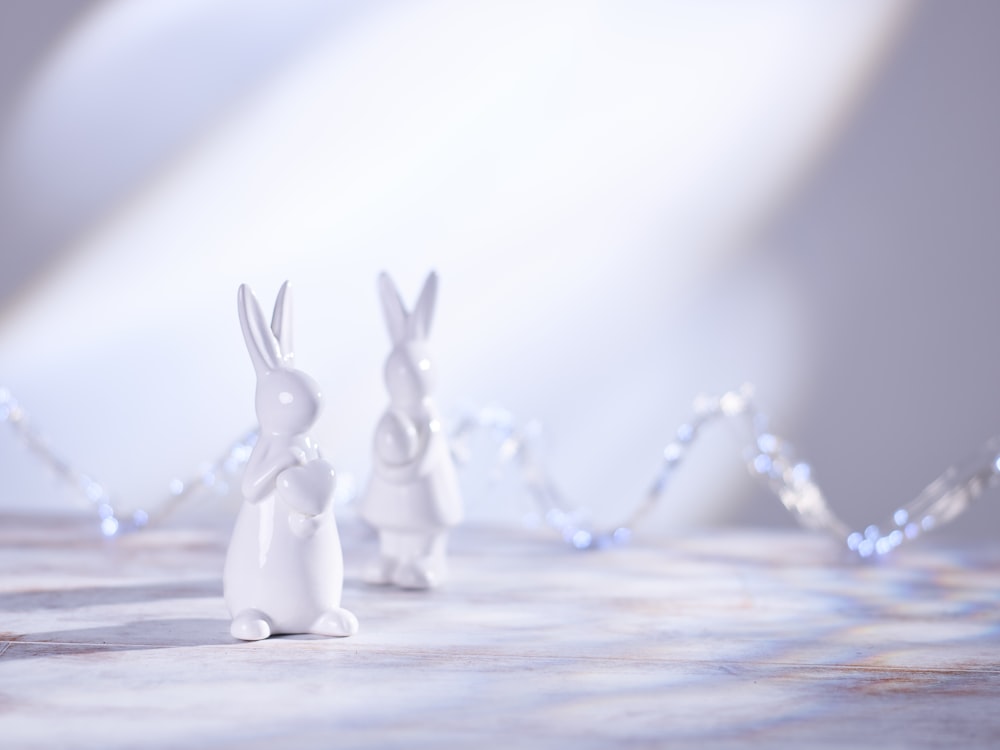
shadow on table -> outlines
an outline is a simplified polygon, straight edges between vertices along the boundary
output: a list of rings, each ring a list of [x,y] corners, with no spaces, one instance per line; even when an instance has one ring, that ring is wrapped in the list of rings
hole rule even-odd
[[[0,631],[0,642],[10,642],[0,655],[0,664],[16,659],[122,651],[226,644],[234,642],[229,633],[229,620],[202,618],[152,618],[107,626],[25,633]],[[0,612],[26,612],[67,611],[94,607],[124,605],[176,600],[222,597],[221,581],[215,579],[179,582],[148,583],[120,586],[96,586],[56,590],[30,590],[0,594]]]
[[[15,659],[42,658],[169,648],[179,648],[238,643],[229,635],[229,621],[225,619],[195,618],[160,619],[138,620],[118,625],[31,633],[9,637],[9,645],[0,655],[0,665]],[[0,641],[8,639],[0,632]]]
[[[125,604],[173,599],[222,597],[222,583],[220,578],[180,582],[148,583],[120,586],[92,587],[51,590],[34,590],[0,593],[0,612],[21,612],[56,609],[74,609],[87,606]]]

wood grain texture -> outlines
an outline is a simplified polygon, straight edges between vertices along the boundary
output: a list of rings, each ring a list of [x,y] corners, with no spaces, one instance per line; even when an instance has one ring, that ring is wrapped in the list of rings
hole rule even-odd
[[[349,640],[298,636],[245,644],[230,638],[220,582],[226,534],[213,529],[156,529],[111,542],[98,539],[92,519],[0,517],[0,745],[7,747],[450,747],[505,746],[550,747],[711,747],[1000,746],[1000,553],[924,544],[876,565],[854,564],[824,539],[801,533],[720,533],[581,555],[521,529],[460,528],[453,534],[453,578],[445,589],[430,593],[366,587],[356,574],[375,541],[349,521],[341,524],[348,570],[343,601],[361,620],[361,633]]]

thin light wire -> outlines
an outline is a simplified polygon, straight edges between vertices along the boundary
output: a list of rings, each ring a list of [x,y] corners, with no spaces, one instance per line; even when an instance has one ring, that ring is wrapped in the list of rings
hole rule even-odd
[[[508,411],[494,407],[462,419],[455,432],[460,444],[476,429],[486,429],[498,439],[500,464],[515,463],[523,485],[548,523],[567,543],[580,550],[600,549],[628,542],[633,533],[661,503],[672,479],[705,427],[716,421],[736,421],[748,428],[749,443],[743,454],[750,473],[766,485],[803,527],[827,532],[861,558],[881,557],[903,544],[947,523],[963,513],[984,491],[1000,483],[1000,435],[989,440],[972,459],[947,469],[912,501],[897,508],[886,522],[855,530],[836,516],[815,480],[810,464],[795,460],[791,444],[768,429],[768,419],[754,404],[752,386],[746,385],[717,397],[700,396],[694,401],[692,417],[680,426],[663,450],[661,463],[641,501],[625,520],[602,530],[589,523],[587,513],[567,501],[539,458],[537,445],[540,429],[532,422],[522,428]]]
[[[125,510],[113,496],[105,484],[89,473],[80,470],[52,448],[40,431],[32,423],[30,417],[8,388],[0,387],[0,423],[5,423],[34,456],[95,509],[99,518],[100,530],[105,537],[112,537],[138,530],[162,521],[199,490],[208,489],[220,495],[229,493],[229,480],[238,474],[245,464],[256,441],[257,430],[247,432],[230,446],[227,452],[214,461],[206,463],[199,474],[186,480],[175,478],[169,484],[166,496],[155,506]]]
[[[486,431],[497,442],[497,467],[516,465],[520,482],[544,520],[570,545],[579,550],[599,549],[627,543],[635,530],[660,505],[672,478],[706,425],[718,421],[736,421],[747,427],[750,441],[743,454],[749,471],[769,488],[802,526],[829,533],[861,558],[880,557],[961,515],[984,491],[1000,483],[1000,436],[990,439],[972,459],[949,468],[909,503],[896,509],[888,521],[854,530],[835,515],[812,476],[810,464],[795,460],[791,444],[768,429],[768,419],[754,404],[752,386],[746,385],[717,397],[700,396],[694,401],[692,417],[680,426],[663,450],[661,463],[641,501],[627,518],[605,530],[595,528],[584,508],[570,502],[551,477],[539,453],[541,425],[533,421],[520,426],[510,411],[497,407],[484,408],[459,420],[451,436],[452,450],[460,464],[467,459],[469,438],[477,431]],[[58,455],[31,423],[28,415],[7,388],[0,387],[0,423],[6,423],[34,455],[96,508],[102,534],[109,537],[140,529],[167,516],[199,488],[210,488],[222,495],[229,491],[229,480],[242,470],[258,437],[255,429],[244,434],[225,453],[190,480],[172,480],[167,497],[152,510],[138,509],[123,513],[103,484]],[[351,474],[340,474],[334,503],[345,506],[357,497],[357,486]]]

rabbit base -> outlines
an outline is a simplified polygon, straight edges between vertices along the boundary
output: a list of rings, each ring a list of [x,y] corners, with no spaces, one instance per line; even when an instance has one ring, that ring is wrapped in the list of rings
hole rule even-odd
[[[255,609],[247,609],[237,614],[233,619],[230,630],[231,635],[238,639],[248,641],[263,640],[275,634],[272,621],[265,613]],[[349,610],[337,608],[324,613],[305,631],[311,634],[338,637],[345,637],[357,634],[359,627],[357,619]]]
[[[380,556],[365,569],[363,577],[367,583],[378,585],[392,584],[405,589],[431,589],[441,584],[447,576],[446,549],[447,533],[404,532],[383,530],[380,534]]]
[[[341,636],[354,634],[359,626],[354,615],[339,606],[342,586],[342,553],[335,520],[331,512],[309,518],[314,530],[303,538],[301,523],[296,523],[299,514],[272,495],[259,503],[244,502],[237,519],[227,556],[223,577],[224,598],[233,618],[231,634],[242,640],[257,640],[278,634],[310,633]]]

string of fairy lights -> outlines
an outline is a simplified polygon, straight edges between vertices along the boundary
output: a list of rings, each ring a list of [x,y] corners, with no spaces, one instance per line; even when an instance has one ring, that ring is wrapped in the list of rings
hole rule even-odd
[[[521,482],[546,520],[571,545],[580,550],[605,548],[625,543],[662,502],[675,472],[679,470],[705,428],[714,422],[729,421],[740,423],[749,437],[743,455],[750,473],[769,488],[801,526],[828,533],[860,558],[879,557],[953,520],[965,511],[975,499],[1000,482],[1000,436],[989,439],[971,459],[950,467],[910,502],[899,507],[883,522],[856,530],[836,516],[814,478],[810,464],[796,460],[792,445],[769,429],[769,419],[754,403],[752,386],[746,385],[717,397],[701,396],[695,399],[692,416],[678,428],[663,450],[660,465],[645,493],[628,517],[614,526],[598,529],[588,522],[585,510],[568,502],[544,466],[537,449],[539,426],[530,424],[522,429],[507,411],[488,409],[459,423],[456,433],[459,438],[476,428],[487,428],[499,435],[501,460],[518,464]]]
[[[493,406],[462,417],[451,434],[452,449],[460,463],[466,458],[471,436],[486,431],[497,444],[497,459],[500,469],[513,468],[540,516],[568,544],[579,550],[599,549],[624,544],[662,502],[672,480],[705,428],[718,421],[740,422],[749,438],[743,455],[750,473],[766,485],[802,526],[830,534],[861,558],[880,557],[961,515],[986,490],[1000,484],[1000,436],[992,438],[968,461],[950,467],[910,502],[897,508],[886,521],[856,530],[836,516],[815,480],[809,463],[796,460],[792,445],[769,429],[769,419],[754,403],[752,386],[746,385],[716,397],[696,397],[690,419],[680,425],[662,452],[661,462],[645,493],[628,517],[606,529],[593,526],[586,509],[569,501],[548,472],[539,448],[541,429],[537,422],[520,423],[509,411]],[[200,489],[226,494],[233,479],[238,477],[256,441],[257,433],[252,429],[233,442],[225,452],[188,479],[172,479],[162,500],[155,506],[125,510],[100,480],[81,470],[52,448],[9,389],[0,386],[0,420],[32,454],[95,509],[102,535],[112,537],[142,529],[162,520]],[[335,501],[339,506],[349,504],[357,494],[351,475],[341,474]]]
[[[99,518],[100,531],[104,536],[113,537],[157,523],[167,517],[198,490],[208,489],[223,495],[229,491],[228,479],[237,475],[247,460],[256,441],[256,430],[249,431],[230,446],[226,453],[204,467],[199,474],[186,480],[178,478],[171,480],[164,498],[150,509],[136,508],[126,511],[117,502],[106,485],[91,474],[80,469],[54,449],[32,421],[29,415],[8,388],[0,387],[0,423],[7,425],[16,437],[34,457],[94,508]]]

